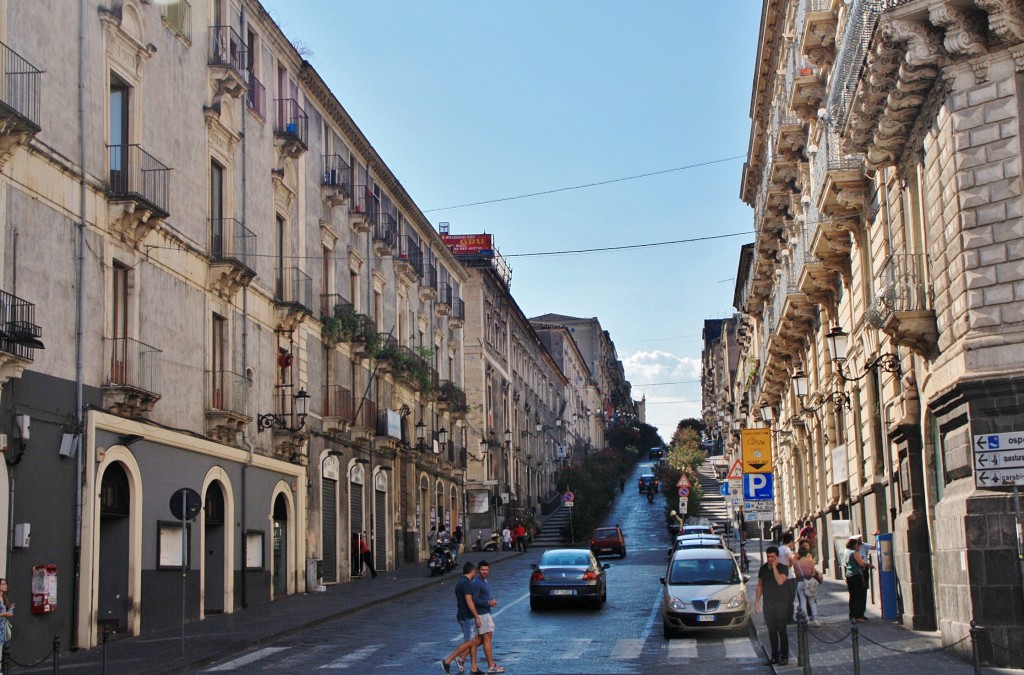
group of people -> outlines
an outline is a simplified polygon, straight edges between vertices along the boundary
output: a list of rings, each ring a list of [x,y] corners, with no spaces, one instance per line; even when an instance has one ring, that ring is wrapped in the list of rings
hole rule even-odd
[[[526,552],[529,541],[527,531],[524,523],[520,521],[516,523],[506,523],[502,531],[502,544],[503,550],[508,551],[514,550],[524,552]]]
[[[797,523],[796,547],[794,553],[794,533],[788,532],[782,536],[780,545],[767,547],[766,561],[759,570],[755,599],[755,612],[763,611],[771,648],[771,664],[788,666],[789,656],[787,624],[796,622],[801,614],[814,626],[820,625],[816,593],[823,579],[812,552],[817,550],[817,532],[811,521]],[[865,623],[866,602],[868,585],[867,576],[871,566],[866,556],[862,536],[849,538],[840,563],[849,589],[849,619]]]
[[[463,632],[464,641],[452,652],[441,660],[441,666],[445,673],[452,673],[453,665],[457,673],[465,673],[465,663],[468,657],[470,664],[470,673],[503,673],[506,669],[494,661],[492,646],[495,627],[492,610],[499,602],[492,596],[488,580],[490,567],[488,561],[482,560],[476,565],[467,561],[463,567],[463,574],[455,587],[457,610],[457,619]],[[488,666],[486,670],[478,670],[478,648],[482,645]]]

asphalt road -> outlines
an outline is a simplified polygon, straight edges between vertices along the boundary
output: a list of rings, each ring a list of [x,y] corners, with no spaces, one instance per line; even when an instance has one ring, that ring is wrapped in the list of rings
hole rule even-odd
[[[572,607],[530,611],[527,580],[542,551],[535,550],[491,567],[491,591],[499,603],[495,610],[494,657],[510,673],[552,674],[729,673],[751,672],[770,673],[750,636],[704,634],[666,641],[661,630],[659,577],[664,576],[669,541],[663,522],[661,497],[651,504],[634,489],[638,475],[651,464],[642,461],[613,506],[605,524],[620,524],[627,538],[627,558],[608,557],[608,601],[601,611]],[[405,598],[349,615],[224,661],[203,671],[237,673],[389,672],[442,673],[439,660],[461,642],[461,633],[455,620],[454,585],[458,578],[453,574],[445,582],[414,593]],[[480,650],[479,665],[486,671],[486,663]]]

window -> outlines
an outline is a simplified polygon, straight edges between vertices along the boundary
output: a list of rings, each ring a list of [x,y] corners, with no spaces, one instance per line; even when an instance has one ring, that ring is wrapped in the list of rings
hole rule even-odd
[[[285,298],[285,241],[286,227],[285,220],[282,216],[276,215],[275,247],[276,262],[275,297],[280,300]]]
[[[226,318],[214,314],[212,318],[211,345],[211,405],[213,410],[223,410],[225,402],[225,365],[227,326]]]
[[[383,331],[383,310],[381,293],[374,289],[373,296],[373,316],[375,325],[378,331],[379,332]]]
[[[325,245],[322,248],[322,268],[321,291],[324,294],[331,294],[333,277],[333,263],[332,252],[330,248]]]
[[[354,307],[358,310],[359,306],[358,300],[359,296],[358,289],[359,291],[358,274],[351,269],[349,278],[350,282],[350,301]]]
[[[248,70],[253,75],[257,75],[258,71],[258,61],[257,56],[258,36],[251,30],[247,30],[246,42],[248,58]]]
[[[108,155],[111,187],[114,192],[121,193],[126,192],[128,185],[128,147],[130,135],[129,120],[130,87],[112,73],[110,79],[108,132],[109,136],[109,151]]]
[[[112,314],[111,339],[112,348],[111,357],[111,384],[124,384],[127,376],[129,347],[127,341],[129,327],[128,312],[129,290],[129,269],[115,260],[112,271],[111,310]]]
[[[210,201],[209,208],[211,227],[211,256],[217,259],[222,258],[225,252],[224,238],[225,234],[224,227],[223,188],[223,168],[215,161],[211,161],[210,174]]]

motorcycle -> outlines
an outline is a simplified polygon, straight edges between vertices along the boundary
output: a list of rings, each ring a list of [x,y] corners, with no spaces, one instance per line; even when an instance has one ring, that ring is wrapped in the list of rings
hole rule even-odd
[[[476,541],[471,548],[472,551],[497,552],[500,548],[501,538],[498,533],[493,533],[490,537],[489,541],[485,544],[482,541],[481,537],[478,536]]]
[[[646,493],[647,499],[649,503],[653,503],[655,495],[654,490],[652,489],[648,489]]]
[[[443,574],[453,569],[455,569],[458,563],[458,556],[457,551],[454,545],[449,543],[439,543],[434,546],[428,562],[428,566],[432,576]]]

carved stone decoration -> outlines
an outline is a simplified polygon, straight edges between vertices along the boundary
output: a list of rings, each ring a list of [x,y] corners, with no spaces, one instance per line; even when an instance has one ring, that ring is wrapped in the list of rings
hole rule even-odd
[[[907,347],[916,354],[928,358],[933,357],[938,344],[938,331],[935,310],[917,310],[915,311],[894,311],[881,326],[881,330],[889,336],[894,344]]]
[[[130,247],[138,247],[148,234],[159,227],[162,220],[162,216],[150,209],[145,208],[139,201],[133,200],[113,202],[108,205],[108,219],[110,232]]]
[[[285,182],[284,171],[272,171],[272,182],[274,190],[274,198],[275,208],[286,213],[290,210],[291,204],[296,192]]]
[[[943,45],[942,32],[927,25],[923,22],[899,19],[886,22],[880,29],[882,35],[895,43],[904,45],[906,50],[905,57],[906,63],[913,66],[947,65],[950,61]]]
[[[1006,43],[1015,44],[1024,41],[1024,8],[1018,0],[974,0],[977,6],[988,12],[988,22],[989,28],[996,37]]]
[[[205,414],[207,422],[207,435],[217,441],[234,446],[238,444],[239,436],[252,419],[251,417],[240,413],[221,410],[206,410]]]
[[[13,378],[20,378],[26,368],[33,361],[5,352],[0,352],[0,388]]]
[[[242,136],[234,132],[226,126],[222,120],[220,106],[204,106],[203,112],[208,132],[208,141],[212,149],[216,150],[221,156],[229,158],[233,156],[235,147]]]
[[[143,417],[153,410],[162,395],[127,385],[108,385],[103,388],[103,407],[114,414],[125,417],[132,418]]]
[[[144,64],[157,50],[153,44],[146,41],[146,27],[142,12],[134,0],[125,0],[120,6],[113,9],[99,7],[98,13],[105,32],[107,57],[109,62],[118,67],[121,72],[132,75],[137,79],[141,77]]]
[[[801,40],[801,49],[804,56],[814,65],[820,67],[824,65],[833,63],[835,56],[836,33],[838,22],[835,14],[830,9],[823,11],[808,11],[804,19],[804,30]]]
[[[944,48],[951,54],[970,57],[987,53],[984,21],[980,15],[963,8],[944,3],[933,5],[929,8],[929,19],[933,24],[944,28],[946,32],[943,41]]]

